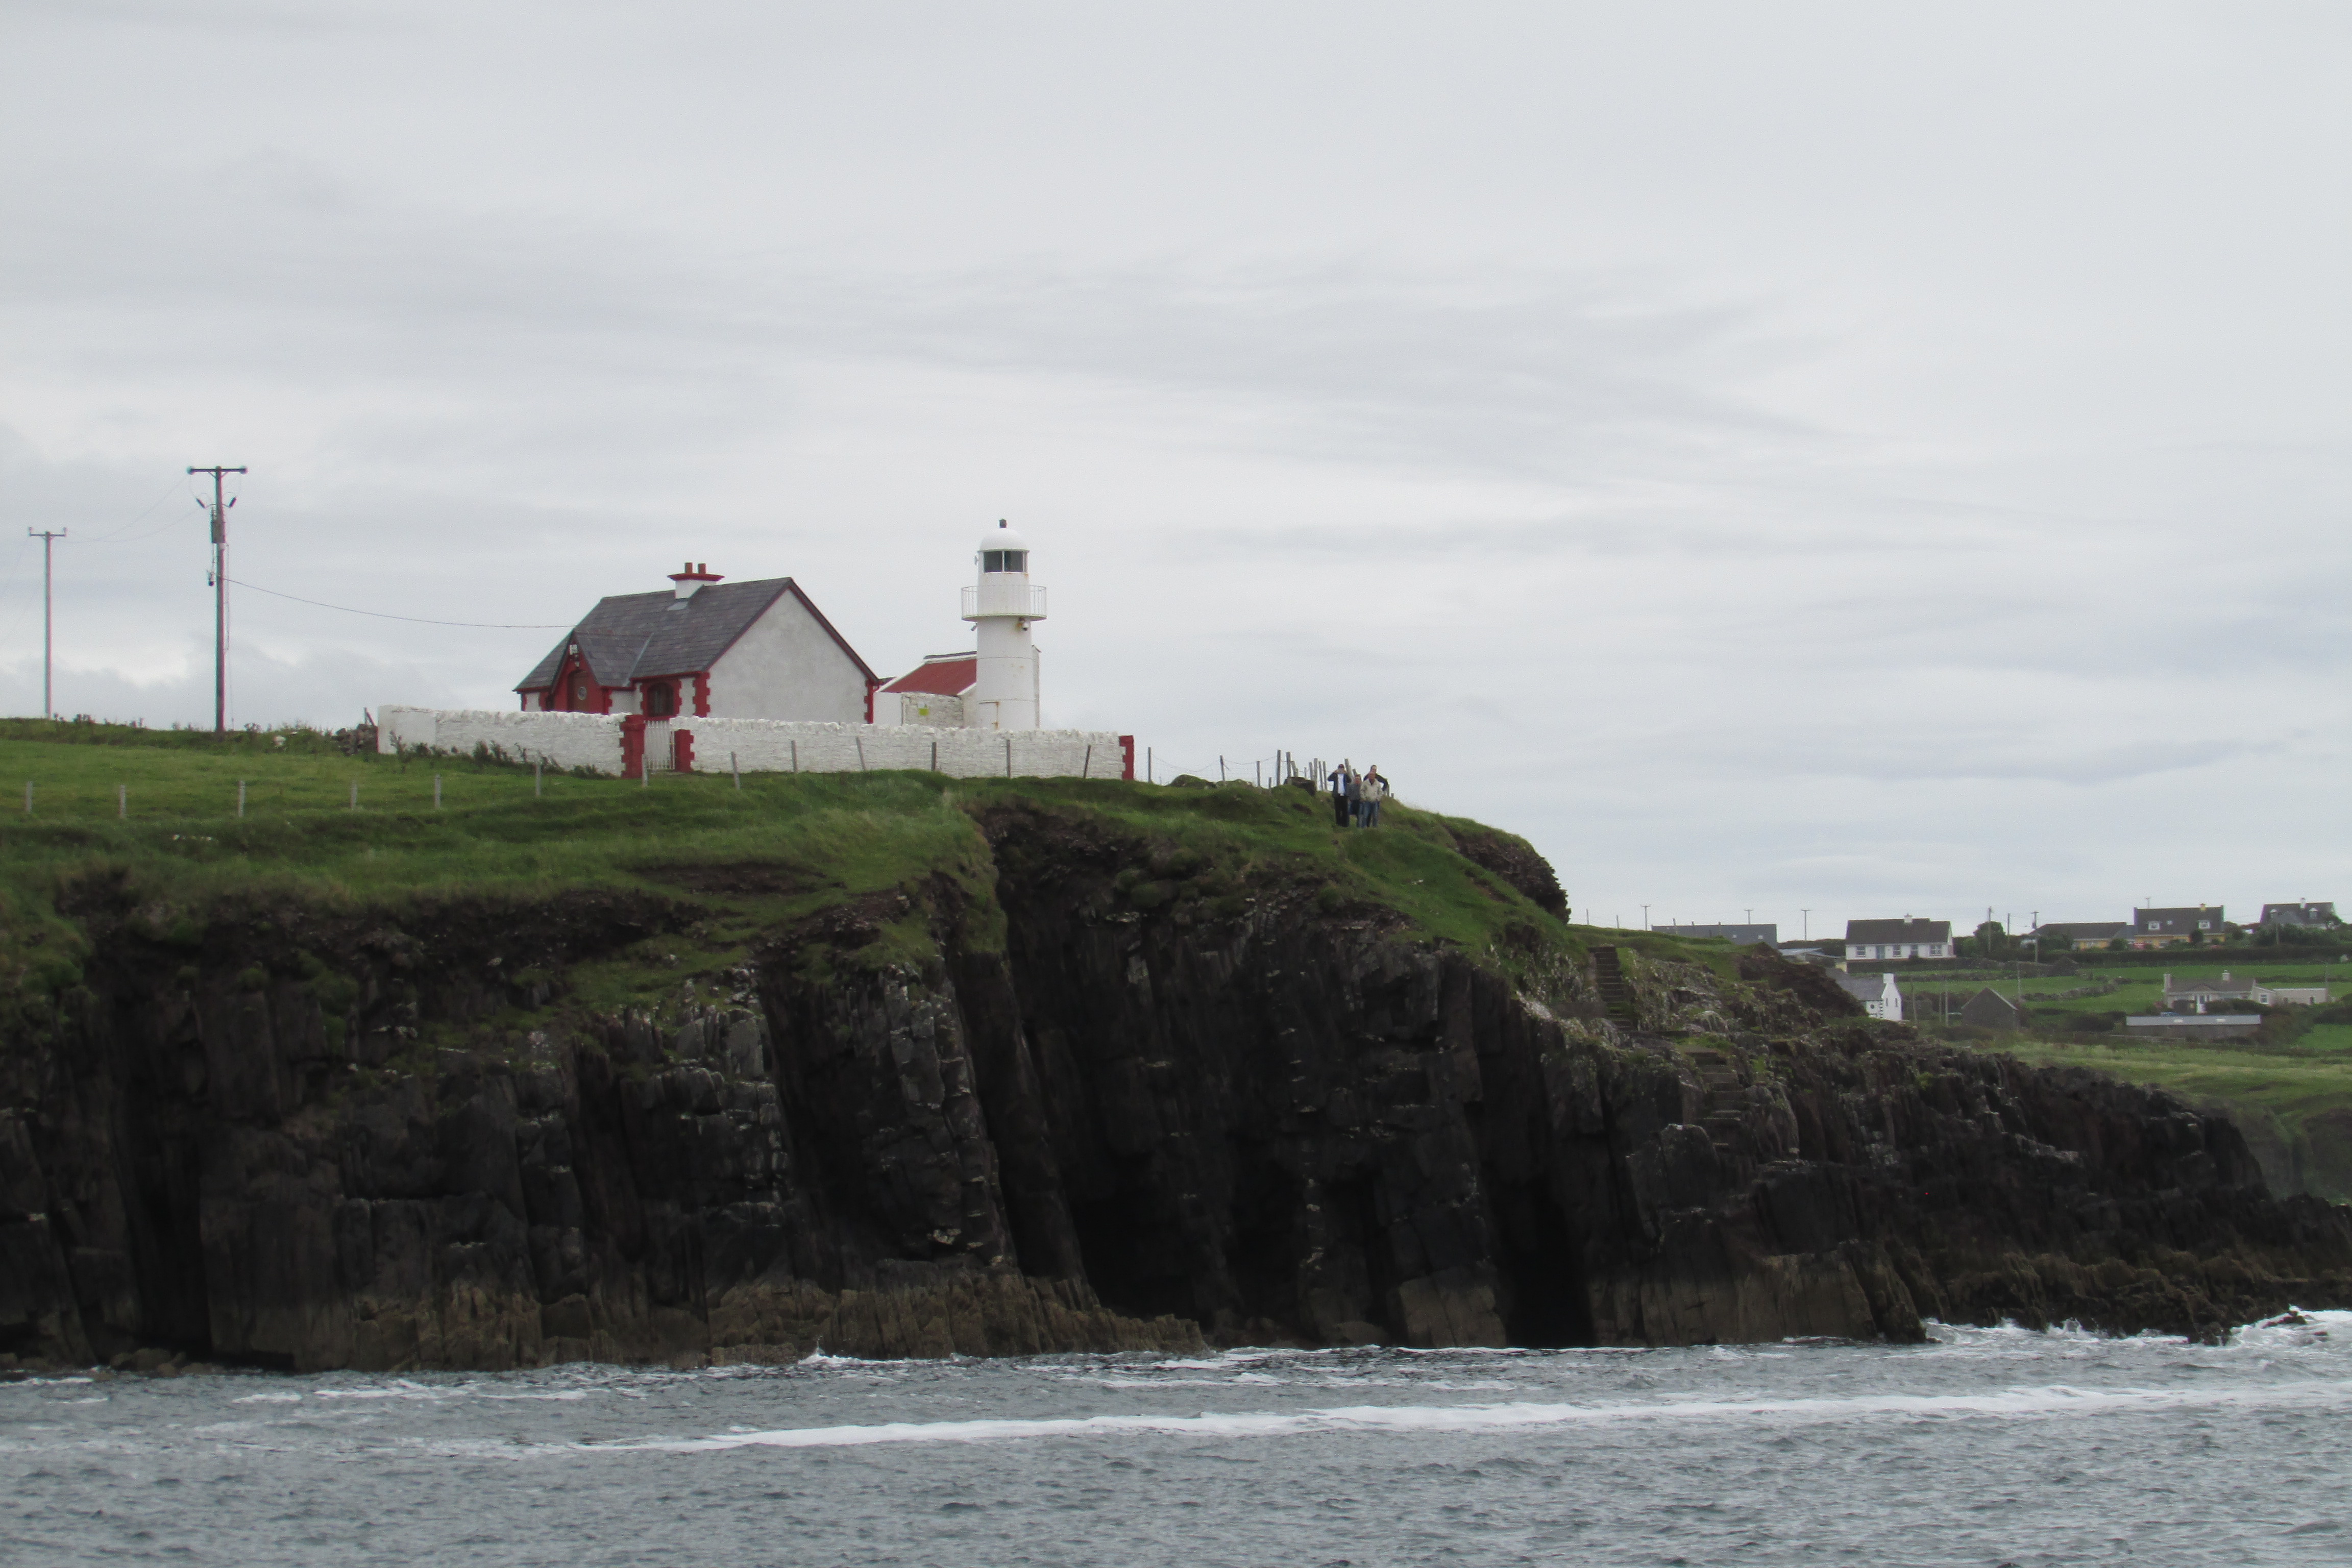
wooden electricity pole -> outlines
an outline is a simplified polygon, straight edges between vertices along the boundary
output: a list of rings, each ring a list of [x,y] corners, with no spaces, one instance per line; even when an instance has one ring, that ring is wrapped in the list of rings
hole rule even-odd
[[[227,650],[226,510],[234,501],[223,502],[224,478],[227,473],[246,474],[245,466],[190,466],[187,474],[208,473],[214,478],[215,495],[211,510],[211,536],[214,560],[213,577],[215,594],[215,733],[226,731],[226,664]]]
[[[44,543],[44,695],[43,718],[47,721],[55,716],[52,679],[53,658],[53,545],[56,539],[66,536],[69,531],[38,531],[27,529],[28,537],[40,538]]]

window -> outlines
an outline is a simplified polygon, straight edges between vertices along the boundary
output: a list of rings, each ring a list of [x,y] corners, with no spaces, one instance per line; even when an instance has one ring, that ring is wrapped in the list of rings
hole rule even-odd
[[[982,573],[1025,573],[1025,551],[1011,550],[982,551]]]
[[[649,717],[671,717],[677,711],[677,689],[674,683],[662,682],[646,686],[643,696],[643,712]]]

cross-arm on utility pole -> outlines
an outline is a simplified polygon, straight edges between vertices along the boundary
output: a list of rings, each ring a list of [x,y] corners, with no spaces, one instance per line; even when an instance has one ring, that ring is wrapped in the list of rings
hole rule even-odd
[[[68,535],[68,530],[39,531],[27,528],[28,537],[40,538],[44,543],[44,697],[43,716],[45,720],[55,718],[52,675],[53,644],[53,547],[55,540]]]
[[[226,548],[226,510],[235,500],[223,501],[224,477],[228,473],[246,474],[245,466],[189,466],[187,474],[208,473],[215,479],[215,498],[211,510],[211,534],[213,549],[213,575],[215,596],[215,732],[226,732],[226,667],[227,642]]]

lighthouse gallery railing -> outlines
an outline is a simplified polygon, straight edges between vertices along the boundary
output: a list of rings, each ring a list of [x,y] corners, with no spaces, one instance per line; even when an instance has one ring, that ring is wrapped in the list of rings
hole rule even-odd
[[[1041,620],[1047,616],[1047,589],[1042,585],[1003,583],[985,583],[982,585],[962,587],[961,618],[971,620],[986,616],[1014,616]]]

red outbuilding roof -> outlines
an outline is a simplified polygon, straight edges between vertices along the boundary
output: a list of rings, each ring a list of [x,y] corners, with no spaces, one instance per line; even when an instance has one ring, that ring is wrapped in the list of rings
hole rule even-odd
[[[922,665],[880,688],[884,693],[917,693],[939,695],[961,695],[972,688],[976,681],[976,655],[961,654],[928,657]]]

